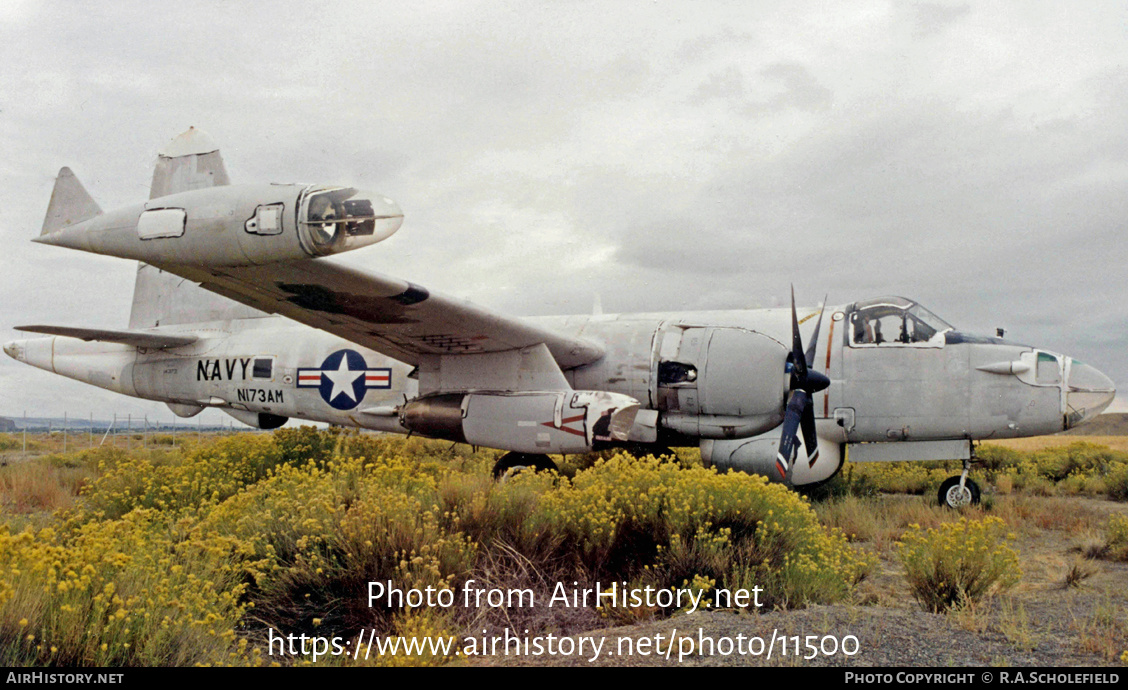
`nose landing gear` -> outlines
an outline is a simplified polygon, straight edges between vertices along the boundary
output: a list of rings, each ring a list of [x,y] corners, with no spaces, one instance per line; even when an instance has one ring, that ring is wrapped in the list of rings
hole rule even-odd
[[[970,458],[963,461],[963,470],[961,475],[948,478],[941,484],[938,494],[938,500],[940,505],[955,509],[970,505],[974,505],[980,503],[980,490],[977,484],[968,477],[972,460]]]

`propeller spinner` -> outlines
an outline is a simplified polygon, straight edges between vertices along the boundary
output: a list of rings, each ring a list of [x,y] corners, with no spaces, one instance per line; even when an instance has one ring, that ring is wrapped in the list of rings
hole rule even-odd
[[[794,290],[792,285],[792,325],[793,335],[792,350],[787,359],[787,370],[790,374],[789,396],[785,414],[776,465],[782,479],[789,482],[799,446],[797,431],[801,429],[808,454],[808,461],[812,467],[818,457],[818,445],[812,401],[814,393],[826,389],[831,382],[825,375],[812,369],[826,298],[824,297],[823,305],[809,347],[804,351],[796,312]]]

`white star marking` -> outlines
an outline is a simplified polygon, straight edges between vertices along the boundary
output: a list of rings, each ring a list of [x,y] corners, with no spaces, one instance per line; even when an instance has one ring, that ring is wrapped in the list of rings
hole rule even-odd
[[[353,391],[353,384],[357,378],[363,376],[365,372],[362,370],[349,370],[347,362],[347,356],[343,356],[339,365],[339,369],[335,371],[327,370],[321,372],[325,376],[333,383],[333,387],[328,399],[331,401],[336,399],[336,397],[342,393],[346,394],[351,400],[356,401],[355,395]]]

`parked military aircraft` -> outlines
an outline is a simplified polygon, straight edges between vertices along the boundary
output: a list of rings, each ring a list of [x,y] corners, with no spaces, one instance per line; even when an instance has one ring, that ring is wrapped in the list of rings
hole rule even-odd
[[[506,450],[494,473],[518,466],[551,467],[549,455],[620,446],[661,453],[670,447],[698,446],[707,465],[762,474],[797,487],[825,481],[850,461],[963,459],[964,471],[941,486],[940,501],[953,506],[978,500],[979,490],[968,474],[975,441],[1054,433],[1092,419],[1114,399],[1114,384],[1093,367],[1061,354],[960,331],[910,299],[888,297],[802,310],[791,309],[511,318],[398,278],[336,264],[329,256],[378,243],[400,229],[404,214],[391,199],[343,185],[231,185],[217,146],[203,133],[190,128],[159,155],[149,201],[104,213],[67,167],[58,175],[41,235],[32,241],[140,261],[128,329],[25,326],[19,329],[49,336],[8,342],[3,350],[19,361],[126,395],[164,402],[182,418],[215,406],[250,426],[275,429],[291,417],[390,432],[410,433]]]

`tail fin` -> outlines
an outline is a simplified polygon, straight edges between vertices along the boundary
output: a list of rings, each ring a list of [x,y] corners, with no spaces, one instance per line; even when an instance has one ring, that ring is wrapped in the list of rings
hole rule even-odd
[[[42,227],[41,236],[84,221],[101,214],[102,210],[89,194],[71,170],[64,166],[59,172],[52,194],[46,216]]]
[[[229,178],[217,146],[208,134],[191,126],[190,129],[175,138],[159,153],[151,186],[150,199],[186,191],[230,184]]]
[[[142,263],[138,265],[130,323],[130,329],[146,329],[167,325],[262,317],[266,314],[211,292],[188,280],[153,266]],[[158,155],[151,186],[150,199],[191,190],[229,185],[230,181],[217,145],[211,137],[201,130],[192,127],[169,142]]]
[[[170,325],[253,318],[268,316],[267,314],[209,291],[191,281],[148,264],[140,263],[136,278],[132,309],[129,324],[129,329],[147,329]]]

